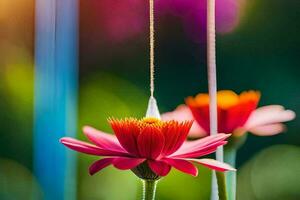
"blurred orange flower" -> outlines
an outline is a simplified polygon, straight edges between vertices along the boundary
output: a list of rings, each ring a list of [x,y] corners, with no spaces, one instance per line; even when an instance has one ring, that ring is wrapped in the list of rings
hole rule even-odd
[[[257,109],[257,106],[260,99],[260,93],[256,91],[248,91],[244,92],[239,95],[232,91],[228,90],[222,90],[217,93],[218,119],[218,133],[232,133],[236,135],[240,135],[248,131],[256,135],[265,136],[277,134],[285,130],[285,126],[281,123],[284,122],[289,121],[295,118],[295,113],[290,110],[285,110],[282,106],[278,105],[265,106]],[[195,121],[190,132],[190,136],[195,137],[201,137],[209,134],[210,127],[209,112],[209,95],[201,93],[194,97],[188,97],[186,100],[186,105],[182,105],[180,106],[172,112],[163,114],[163,119],[174,119],[178,120],[187,119],[194,119]]]

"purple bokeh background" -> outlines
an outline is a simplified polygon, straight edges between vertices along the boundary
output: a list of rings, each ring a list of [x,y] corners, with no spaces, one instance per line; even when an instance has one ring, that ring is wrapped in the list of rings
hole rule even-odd
[[[148,31],[148,1],[138,0],[91,0],[90,4],[91,12],[93,12],[96,17],[96,25],[98,26],[104,37],[114,43],[122,42],[133,38]],[[155,14],[156,18],[168,15],[171,16],[175,16],[182,21],[181,22],[188,37],[195,42],[205,42],[206,34],[206,6],[207,0],[155,0]],[[229,33],[235,29],[239,23],[240,15],[240,11],[243,4],[244,0],[216,0],[216,24],[218,33]]]

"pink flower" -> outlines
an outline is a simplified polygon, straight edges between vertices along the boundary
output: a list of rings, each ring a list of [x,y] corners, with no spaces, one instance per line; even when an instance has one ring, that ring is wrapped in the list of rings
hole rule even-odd
[[[289,121],[295,118],[295,113],[290,110],[286,110],[281,106],[277,105],[265,106],[260,108],[256,108],[260,98],[260,93],[255,91],[244,92],[238,95],[232,91],[224,90],[218,92],[217,96],[218,98],[218,132],[228,133],[232,133],[236,135],[240,135],[248,131],[256,135],[263,136],[275,135],[284,131],[285,127],[282,123],[283,122]],[[209,98],[208,94],[199,94],[195,97],[189,97],[185,100],[187,105],[180,105],[175,111],[166,113],[162,116],[164,120],[169,120],[196,119],[190,131],[190,136],[195,137],[201,137],[209,134]]]
[[[139,120],[132,118],[121,120],[110,119],[109,122],[114,130],[115,136],[102,132],[90,127],[84,127],[83,132],[93,144],[66,137],[61,139],[62,143],[69,148],[79,152],[91,155],[102,156],[102,158],[91,165],[89,170],[92,175],[106,167],[112,165],[118,169],[123,170],[127,170],[131,169],[135,174],[144,179],[155,179],[161,176],[166,176],[173,167],[185,173],[197,176],[199,170],[191,163],[198,163],[212,169],[220,171],[236,170],[230,166],[212,159],[196,159],[199,157],[215,152],[218,146],[226,144],[224,140],[230,136],[229,134],[220,134],[189,142],[185,140],[192,124],[191,121],[178,122],[174,121],[168,121],[164,122],[154,118],[146,118]]]
[[[148,6],[147,1],[133,0],[94,0],[88,3],[90,4],[89,11],[94,9],[95,14],[97,18],[96,22],[99,29],[105,36],[105,38],[111,42],[119,43],[134,38],[138,35],[146,31],[148,26],[147,27],[148,13]]]

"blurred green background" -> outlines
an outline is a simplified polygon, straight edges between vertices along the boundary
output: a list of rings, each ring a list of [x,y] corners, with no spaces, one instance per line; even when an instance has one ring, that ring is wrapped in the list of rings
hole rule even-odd
[[[241,13],[239,25],[230,33],[217,36],[218,89],[229,89],[239,92],[250,89],[260,90],[262,94],[260,105],[279,104],[300,113],[300,47],[300,0],[245,0]],[[33,174],[33,137],[34,23],[34,0],[0,0],[0,199],[32,199],[32,191],[42,192]],[[97,1],[80,0],[80,52],[79,57],[80,65],[79,112],[78,137],[85,140],[80,128],[87,124],[106,131],[111,131],[105,119],[111,116],[120,117],[131,116],[142,117],[145,112],[149,93],[148,88],[148,45],[147,24],[134,35],[114,41],[102,28],[100,21],[104,23],[105,18],[97,13],[109,8],[97,7]],[[272,137],[260,137],[249,135],[247,142],[238,152],[238,200],[251,200],[295,200],[300,199],[300,119],[288,123],[288,132]],[[185,97],[207,91],[205,42],[195,42],[186,34],[179,18],[168,13],[157,18],[156,61],[156,97],[162,112],[170,111],[183,102]],[[130,171],[118,171],[110,167],[94,176],[89,176],[87,168],[95,158],[79,154],[78,177],[78,199],[125,200],[137,199],[140,194],[141,184]],[[199,166],[199,177],[194,178],[173,170],[170,175],[159,182],[157,199],[164,200],[209,199],[210,187],[210,171]],[[111,16],[119,13],[111,11]]]

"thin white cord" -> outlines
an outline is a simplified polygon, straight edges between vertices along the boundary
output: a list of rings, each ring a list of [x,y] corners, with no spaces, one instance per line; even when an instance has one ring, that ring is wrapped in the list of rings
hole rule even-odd
[[[149,4],[150,20],[150,55],[150,89],[151,97],[155,96],[154,95],[154,76],[155,72],[154,61],[154,42],[155,44],[154,34],[155,30],[154,29],[154,0],[149,0]]]
[[[207,51],[208,73],[208,79],[209,91],[210,101],[209,105],[210,109],[210,134],[213,135],[218,134],[218,130],[217,101],[217,87],[216,64],[216,44],[215,21],[215,0],[207,0]],[[219,200],[218,193],[218,187],[216,179],[216,175],[214,171],[212,174],[212,183],[211,200]],[[216,152],[216,160],[223,162],[223,147],[219,147]]]
[[[217,129],[217,90],[216,69],[216,54],[215,33],[215,0],[208,0],[207,17],[207,50],[208,72],[208,84],[209,88],[210,104],[210,134],[212,135],[217,134],[218,130]]]
[[[154,97],[154,78],[155,74],[154,57],[154,45],[155,41],[154,36],[155,31],[154,28],[154,0],[149,0],[149,4],[150,22],[149,26],[150,34],[150,78],[150,91],[151,95],[149,99],[148,106],[146,114],[146,117],[154,117],[160,119],[161,119],[159,110],[157,104],[156,100]]]

